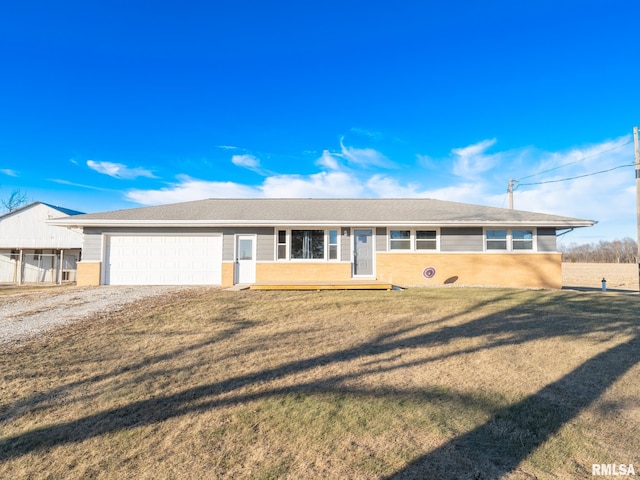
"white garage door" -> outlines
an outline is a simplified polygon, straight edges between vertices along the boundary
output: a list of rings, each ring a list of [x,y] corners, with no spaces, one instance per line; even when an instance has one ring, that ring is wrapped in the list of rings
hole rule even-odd
[[[107,238],[105,266],[105,283],[110,285],[221,285],[222,249],[222,236],[214,236],[152,235],[138,236],[114,235]]]

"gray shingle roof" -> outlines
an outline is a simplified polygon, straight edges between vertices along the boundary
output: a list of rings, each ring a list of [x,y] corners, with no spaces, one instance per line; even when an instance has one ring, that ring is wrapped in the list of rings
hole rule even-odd
[[[197,225],[201,226],[260,225],[286,226],[293,225],[377,226],[382,225],[451,225],[455,226],[516,225],[543,226],[562,228],[592,226],[594,221],[560,216],[430,199],[212,199],[164,205],[79,215],[51,222],[62,225],[101,226],[178,226]]]

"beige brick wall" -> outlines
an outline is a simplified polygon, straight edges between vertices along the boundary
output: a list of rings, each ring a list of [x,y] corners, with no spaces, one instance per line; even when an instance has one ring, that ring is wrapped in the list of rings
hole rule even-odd
[[[234,285],[234,274],[235,274],[234,270],[235,262],[222,262],[222,287],[228,288]]]
[[[257,265],[256,278],[257,283],[272,282],[318,282],[347,281],[351,280],[351,263],[334,263],[326,262],[322,263],[290,262],[286,263],[260,263]]]
[[[76,284],[79,286],[95,286],[100,285],[101,281],[101,262],[79,262],[77,265],[77,271]]]
[[[561,253],[539,254],[489,254],[485,253],[471,254],[414,254],[378,253],[376,262],[377,280],[403,285],[437,285],[448,284],[548,288],[562,288],[562,281]],[[429,267],[435,268],[435,276],[426,279],[422,272]]]
[[[440,285],[447,284],[547,288],[562,288],[561,254],[556,253],[542,254],[444,254],[388,253],[378,252],[376,259],[376,280],[402,285]],[[256,279],[257,283],[278,282],[319,282],[348,281],[352,280],[351,263],[268,262],[256,264]],[[82,286],[100,285],[101,271],[101,262],[80,262],[77,266],[77,285]],[[234,262],[223,262],[222,267],[222,287],[230,287],[234,283]],[[435,268],[435,275],[431,278],[424,278],[423,273],[426,267]]]

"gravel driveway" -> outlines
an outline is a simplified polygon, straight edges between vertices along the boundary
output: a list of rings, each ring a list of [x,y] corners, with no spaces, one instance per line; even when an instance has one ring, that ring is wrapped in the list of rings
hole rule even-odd
[[[99,312],[121,310],[130,304],[144,298],[162,295],[189,287],[171,286],[103,286],[101,287],[71,287],[58,290],[50,290],[46,289],[16,294],[0,295],[0,344],[15,343],[27,338],[32,335],[40,333],[60,325],[89,318]]]

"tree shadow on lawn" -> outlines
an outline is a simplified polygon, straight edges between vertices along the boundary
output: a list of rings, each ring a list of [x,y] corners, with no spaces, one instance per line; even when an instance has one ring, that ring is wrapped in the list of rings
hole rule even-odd
[[[7,422],[30,410],[50,406],[51,399],[61,396],[78,388],[118,377],[124,374],[142,370],[153,365],[158,365],[175,357],[189,354],[216,344],[216,343],[236,336],[244,330],[254,325],[249,321],[237,320],[230,322],[231,326],[204,340],[186,345],[161,354],[148,356],[136,362],[115,369],[111,371],[99,373],[76,381],[60,385],[45,392],[35,393],[30,396],[8,405],[0,404],[0,422]],[[88,394],[84,394],[80,400],[85,401],[92,397]],[[156,376],[162,375],[162,372],[155,372]]]
[[[595,293],[599,292],[604,294],[608,293],[633,294],[638,294],[638,291],[633,289],[627,289],[612,287],[613,288],[607,287],[606,292],[602,292],[602,287],[575,286],[566,285],[568,286],[562,286],[562,290],[572,290],[582,292],[586,292]]]
[[[375,365],[376,355],[398,353],[406,349],[438,346],[462,339],[483,337],[488,340],[474,347],[435,357],[426,356],[410,363],[392,366],[388,369],[401,369],[456,355],[554,337],[574,337],[599,332],[612,338],[622,335],[633,338],[593,357],[560,379],[514,405],[500,410],[486,423],[423,456],[389,478],[449,478],[453,477],[496,478],[514,470],[518,464],[585,408],[594,402],[613,383],[636,364],[639,352],[637,302],[629,303],[629,298],[607,298],[565,293],[549,295],[543,292],[532,301],[456,325],[445,323],[464,313],[457,311],[449,317],[426,323],[435,326],[432,331],[421,333],[425,322],[397,329],[354,347],[287,363],[280,366],[184,390],[174,394],[143,400],[68,422],[31,430],[0,441],[0,459],[6,460],[60,445],[79,442],[112,432],[160,422],[182,415],[293,392],[353,392],[342,383],[380,369]],[[318,381],[277,388],[268,388],[269,382],[321,367],[364,358],[371,359],[371,370],[336,375]],[[388,390],[379,392],[366,390],[360,394],[404,397],[408,392]],[[440,391],[421,390],[420,395],[424,401],[449,395]],[[473,305],[468,311],[480,311],[497,299],[492,297]],[[259,385],[268,387],[253,393],[241,392],[246,387]],[[464,405],[465,397],[457,393],[448,400]],[[502,300],[519,294],[505,291]],[[269,339],[261,338],[255,341],[262,344]],[[601,371],[607,371],[606,379],[602,377]]]
[[[404,479],[435,479],[462,478],[487,479],[499,478],[516,470],[518,465],[553,435],[565,424],[598,399],[603,392],[637,363],[640,344],[640,337],[636,336],[627,342],[618,345],[593,357],[557,381],[546,386],[536,393],[509,407],[499,411],[488,421],[469,432],[451,440],[433,451],[417,459],[400,471],[386,478],[395,480]],[[603,370],[607,372],[606,379],[602,375]]]

